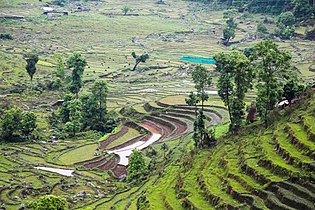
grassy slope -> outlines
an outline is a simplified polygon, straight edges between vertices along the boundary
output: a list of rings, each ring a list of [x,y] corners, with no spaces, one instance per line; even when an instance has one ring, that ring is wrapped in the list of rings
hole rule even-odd
[[[188,155],[180,158],[179,164],[173,164],[168,167],[152,188],[147,189],[146,194],[151,205],[151,209],[181,209],[184,207],[200,209],[207,209],[229,207],[234,207],[247,209],[251,206],[260,209],[277,208],[274,206],[290,209],[293,204],[277,196],[289,189],[280,188],[279,191],[266,191],[270,195],[266,198],[255,195],[254,191],[258,192],[266,190],[270,183],[277,183],[287,179],[292,175],[303,177],[304,182],[308,176],[311,179],[315,177],[314,171],[307,170],[303,165],[294,164],[300,162],[307,165],[315,160],[305,154],[309,151],[314,148],[315,144],[308,135],[312,130],[312,125],[309,123],[310,131],[305,131],[303,127],[298,125],[304,124],[308,125],[309,121],[302,121],[306,115],[308,118],[314,118],[315,102],[315,95],[313,94],[311,98],[304,101],[300,102],[292,107],[282,111],[278,111],[279,115],[277,120],[265,130],[263,126],[258,122],[246,127],[237,135],[226,136],[221,138],[218,145],[212,149],[202,150],[195,154],[190,166],[186,164],[192,157]],[[296,136],[303,144],[307,145],[306,149],[300,150],[297,144],[291,143],[290,138],[286,129],[287,126],[292,127]],[[300,205],[312,205],[302,197],[292,188],[287,194],[286,199],[293,200],[304,203]],[[181,196],[174,190],[178,179],[178,173],[183,179],[182,192],[186,192],[186,196]],[[294,163],[289,163],[283,155],[283,151],[275,149],[276,143],[288,154],[294,159]],[[247,204],[241,199],[245,197],[253,199],[253,203]],[[262,161],[270,160],[272,165],[267,165]],[[299,189],[307,190],[299,185]]]

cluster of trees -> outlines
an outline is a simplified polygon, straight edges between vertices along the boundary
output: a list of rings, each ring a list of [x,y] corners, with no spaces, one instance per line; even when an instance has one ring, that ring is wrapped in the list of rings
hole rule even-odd
[[[216,64],[216,69],[220,74],[217,86],[219,90],[218,93],[224,103],[228,108],[229,117],[231,122],[230,130],[234,130],[238,129],[244,116],[245,103],[244,101],[246,92],[252,87],[253,73],[252,68],[250,62],[244,54],[245,53],[235,50],[231,51],[233,52],[227,53],[220,53],[215,56]]]
[[[108,89],[106,81],[95,81],[89,90],[92,93],[79,96],[79,92],[83,85],[82,78],[87,63],[84,57],[83,57],[78,53],[73,53],[66,61],[68,68],[72,70],[69,80],[68,89],[69,93],[64,96],[64,101],[62,105],[58,110],[56,114],[53,114],[51,121],[52,125],[60,129],[65,131],[71,135],[75,136],[77,132],[84,130],[95,130],[103,132],[111,132],[116,127],[117,123],[113,118],[109,116],[106,106],[106,101]],[[56,74],[59,79],[64,78],[64,74],[63,57],[57,55],[58,64]]]
[[[23,111],[16,107],[12,108],[4,111],[2,114],[0,123],[1,127],[1,134],[2,138],[6,140],[11,140],[15,138],[13,137],[22,138],[28,138],[36,128],[37,126],[36,122],[37,118],[35,114],[33,112]]]
[[[295,25],[312,19],[315,15],[315,6],[311,1],[305,0],[293,0],[277,1],[273,0],[267,1],[249,1],[245,0],[241,1],[224,1],[222,0],[221,3],[227,5],[228,10],[224,12],[224,19],[226,19],[226,26],[223,30],[223,36],[224,44],[228,45],[229,41],[235,37],[235,30],[237,26],[235,19],[235,15],[239,12],[247,11],[243,16],[247,13],[251,12],[254,13],[258,12],[261,13],[269,13],[273,14],[278,15],[276,22],[277,28],[269,35],[279,37],[283,39],[289,39],[293,37],[295,33]],[[257,32],[263,34],[267,33],[267,29],[265,25],[260,21],[257,25]],[[212,3],[214,1],[207,1]]]
[[[275,43],[270,40],[266,40],[256,44],[253,49],[249,59],[240,51],[235,50],[229,53],[220,53],[215,56],[217,63],[216,69],[220,74],[218,83],[219,95],[228,108],[231,124],[231,130],[237,130],[241,125],[244,115],[245,102],[244,104],[245,95],[253,86],[254,77],[257,81],[256,87],[257,89],[257,99],[256,97],[257,110],[266,127],[268,126],[268,114],[275,106],[278,101],[284,96],[290,101],[302,91],[304,90],[304,85],[298,84],[296,80],[290,80],[283,86],[280,79],[286,78],[286,73],[290,66],[291,54],[287,51],[281,51]]]
[[[90,89],[91,94],[83,95],[79,97],[79,93],[83,85],[82,77],[83,77],[84,70],[87,65],[86,59],[81,54],[74,52],[66,61],[62,55],[56,54],[54,57],[57,63],[56,68],[55,77],[50,85],[53,90],[62,89],[60,90],[68,92],[64,97],[64,102],[62,106],[58,111],[57,114],[54,113],[50,121],[53,125],[61,130],[65,131],[74,136],[75,136],[77,132],[90,129],[105,132],[111,132],[114,127],[116,127],[117,123],[113,118],[108,115],[106,107],[107,85],[105,81],[96,81]],[[27,64],[26,69],[30,77],[31,87],[34,74],[36,73],[36,64],[39,59],[37,55],[33,54],[30,54],[25,56]],[[65,72],[65,62],[72,75],[66,77]]]
[[[297,79],[292,78],[292,74],[289,78],[287,73],[290,67],[291,55],[288,51],[279,50],[278,45],[270,40],[266,40],[256,44],[251,50],[244,51],[235,50],[228,52],[223,52],[219,53],[214,57],[216,61],[216,71],[220,73],[217,85],[218,90],[218,94],[228,109],[230,124],[230,131],[237,132],[241,126],[245,117],[245,94],[255,86],[257,91],[256,105],[258,113],[266,128],[269,122],[268,115],[270,111],[274,109],[276,104],[284,97],[291,103],[292,99],[305,90],[305,86],[299,83]],[[194,134],[193,138],[196,146],[203,147],[215,142],[214,131],[208,132],[205,126],[203,110],[204,101],[208,100],[208,96],[205,91],[205,87],[211,86],[211,75],[204,67],[198,66],[192,72],[192,76],[197,93],[191,93],[186,100],[187,104],[195,107],[195,113],[196,119],[194,125]],[[201,101],[201,110],[197,106]],[[285,83],[283,80],[287,80]]]
[[[27,208],[33,210],[63,210],[67,209],[68,204],[65,198],[58,196],[50,195],[46,195],[41,197],[37,200],[33,201],[27,203]]]

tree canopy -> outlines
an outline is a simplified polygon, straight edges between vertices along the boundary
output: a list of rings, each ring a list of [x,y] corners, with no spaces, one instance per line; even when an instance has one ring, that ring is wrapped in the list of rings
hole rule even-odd
[[[37,55],[33,54],[30,54],[25,56],[26,58],[27,65],[26,66],[26,70],[30,77],[30,82],[32,88],[32,85],[33,77],[36,72],[36,65],[38,61],[39,60]]]
[[[244,117],[245,99],[245,95],[252,86],[253,72],[250,61],[247,58],[241,51],[234,50],[230,53],[226,53],[222,52],[215,56],[216,64],[216,69],[220,74],[217,86],[219,90],[218,89],[218,93],[224,103],[228,108],[229,115],[231,123],[230,129],[234,130],[239,128]]]
[[[290,65],[291,55],[288,51],[283,51],[278,48],[278,45],[270,40],[266,40],[256,44],[254,48],[256,52],[255,56],[251,57],[255,60],[258,71],[257,100],[256,98],[258,112],[264,122],[266,127],[268,126],[268,121],[267,117],[269,111],[273,109],[276,103],[280,100],[282,95],[281,91],[282,91],[281,87],[278,83],[278,78],[283,76],[283,73],[288,69]]]
[[[82,82],[82,76],[85,68],[87,64],[86,60],[81,55],[81,54],[75,52],[68,58],[67,63],[68,67],[73,70],[72,71],[71,81],[69,87],[70,92],[76,95],[77,99],[78,98],[78,94],[83,83]]]
[[[146,166],[144,158],[142,154],[139,150],[135,149],[134,149],[131,154],[129,158],[129,163],[127,168],[128,174],[127,179],[130,183],[132,181],[139,182],[147,173],[147,166]]]

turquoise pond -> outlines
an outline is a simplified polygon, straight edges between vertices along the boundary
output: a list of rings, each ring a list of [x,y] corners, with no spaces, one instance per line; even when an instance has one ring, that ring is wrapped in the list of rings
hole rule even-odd
[[[213,58],[209,58],[195,57],[188,56],[184,56],[180,58],[180,60],[185,61],[198,63],[205,64],[215,64],[216,62]]]

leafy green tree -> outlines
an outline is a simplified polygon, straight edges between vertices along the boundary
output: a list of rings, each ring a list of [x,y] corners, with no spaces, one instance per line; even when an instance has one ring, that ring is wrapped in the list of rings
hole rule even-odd
[[[256,44],[254,48],[256,52],[254,59],[256,63],[258,71],[257,100],[257,108],[258,112],[266,127],[268,127],[268,120],[267,118],[269,111],[273,109],[278,100],[280,100],[282,93],[281,94],[282,89],[278,82],[278,77],[281,77],[285,71],[290,67],[291,54],[287,51],[282,51],[278,49],[278,45],[270,40],[266,40]]]
[[[27,64],[26,67],[27,73],[28,73],[30,77],[30,81],[31,87],[33,87],[32,83],[34,74],[36,73],[36,65],[38,61],[39,60],[37,55],[31,54],[25,56]]]
[[[237,10],[233,9],[232,9],[225,11],[223,14],[223,18],[226,19],[226,26],[223,30],[223,34],[224,44],[227,45],[228,45],[229,41],[235,37],[235,33],[237,25],[234,20],[235,17],[237,13]]]
[[[241,123],[244,118],[245,99],[245,95],[252,86],[253,72],[250,61],[247,58],[241,51],[234,50],[230,53],[220,53],[215,56],[216,64],[216,69],[220,74],[217,86],[219,90],[218,93],[224,103],[228,108],[229,115],[231,123],[230,130],[236,130],[240,127]]]
[[[130,10],[131,9],[127,6],[124,6],[122,9],[123,14],[126,15],[127,15],[127,14]]]
[[[81,55],[81,54],[75,52],[75,53],[72,54],[67,61],[67,64],[70,69],[72,69],[71,84],[70,82],[69,88],[70,92],[76,95],[76,98],[78,98],[78,93],[83,84],[82,81],[82,77],[84,70],[84,69],[87,64],[86,60]]]
[[[230,9],[223,12],[223,18],[226,19],[233,19],[238,13],[239,12],[235,9]]]
[[[205,91],[205,87],[206,88],[212,85],[212,80],[210,72],[206,70],[206,68],[199,65],[192,71],[192,77],[194,84],[195,82],[195,87],[197,91],[197,96],[201,102],[201,108],[203,112],[204,110],[204,102],[208,100],[209,96],[208,95]]]
[[[188,97],[188,98],[185,99],[186,104],[190,106],[194,106],[195,108],[195,117],[197,117],[197,113],[198,109],[197,108],[197,104],[199,103],[200,99],[199,100],[198,95],[192,92],[191,92]]]
[[[257,32],[264,34],[267,33],[267,29],[265,25],[261,22],[260,21],[257,25]]]
[[[2,116],[1,123],[2,137],[5,139],[9,140],[13,137],[14,133],[18,132],[20,128],[20,123],[22,116],[22,111],[18,108],[14,107],[8,110],[5,110],[3,115]]]
[[[46,195],[39,198],[39,200],[30,202],[27,205],[28,208],[32,210],[63,210],[67,209],[67,202],[65,198],[58,196],[50,195]]]
[[[309,0],[293,0],[293,6],[294,4],[293,13],[295,17],[298,21],[303,21],[313,18],[311,17],[315,15],[315,5],[311,5]]]
[[[37,119],[36,115],[32,112],[23,112],[21,118],[21,123],[20,127],[21,131],[24,135],[28,136],[35,130],[37,126],[36,123]]]
[[[70,101],[69,108],[69,123],[68,121],[65,125],[65,130],[72,133],[73,136],[75,136],[75,134],[81,130],[82,126],[82,113],[81,115],[82,104],[80,100],[78,99],[74,99]]]
[[[285,13],[281,13],[278,17],[277,23],[279,28],[275,29],[275,35],[280,37],[284,39],[289,39],[294,36],[295,30],[295,18],[292,12],[283,12]]]
[[[95,81],[91,89],[93,98],[97,104],[97,109],[99,117],[98,116],[98,121],[102,123],[104,122],[104,120],[106,113],[106,99],[108,90],[107,88],[107,84],[105,81],[101,80],[97,81]]]
[[[277,23],[285,26],[294,26],[296,21],[295,18],[294,14],[291,12],[285,12],[281,13],[278,17]]]
[[[197,147],[198,146],[202,147],[202,142],[206,132],[204,118],[205,120],[205,117],[203,113],[204,111],[204,102],[208,100],[209,97],[205,90],[205,88],[209,87],[212,83],[212,79],[209,71],[208,71],[203,67],[199,65],[192,72],[192,77],[194,84],[195,82],[195,87],[197,91],[197,94],[192,93],[190,94],[188,99],[186,99],[186,103],[188,103],[188,105],[194,105],[195,107],[195,112],[194,133],[193,138],[195,142],[195,146]],[[201,110],[197,111],[197,104],[200,100],[201,102]]]
[[[227,28],[226,26],[223,30],[223,34],[224,44],[227,45],[228,45],[229,41],[234,38],[235,38],[235,29],[233,28],[231,28],[227,26]]]
[[[138,182],[148,173],[144,158],[142,154],[139,150],[135,149],[131,154],[129,159],[129,163],[127,167],[128,176],[127,177],[127,181],[131,182],[132,181]]]
[[[93,125],[97,124],[98,115],[97,106],[98,105],[94,98],[90,95],[84,95],[80,97],[80,100],[82,104],[82,127],[84,128],[93,129],[94,126]]]
[[[2,137],[5,139],[9,140],[15,135],[20,135],[21,133],[26,136],[29,136],[36,128],[37,127],[36,122],[36,115],[32,112],[26,112],[28,111],[22,112],[22,110],[21,109],[14,107],[8,110],[5,110],[2,116],[1,123]]]
[[[74,97],[72,94],[66,94],[64,97],[64,101],[62,105],[58,110],[59,114],[58,112],[59,116],[60,114],[61,120],[64,124],[65,123],[69,121],[70,121],[70,111],[69,107],[70,103]]]
[[[295,26],[288,26],[280,25],[275,29],[274,34],[274,35],[283,39],[290,39],[294,36],[295,30]]]
[[[137,56],[135,52],[133,52],[131,53],[132,57],[136,60],[136,63],[132,70],[132,71],[136,70],[136,68],[142,61],[143,63],[146,62],[147,59],[149,59],[149,55],[146,53],[142,54],[141,56]]]
[[[64,57],[60,54],[55,54],[54,57],[57,63],[56,68],[56,76],[62,79],[65,77],[65,66],[64,62],[65,64]]]
[[[291,79],[284,85],[283,90],[283,95],[289,102],[291,105],[292,100],[296,97],[300,95],[305,89],[305,86],[303,84],[299,84],[296,80],[292,79]]]

